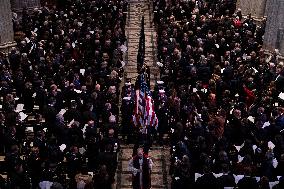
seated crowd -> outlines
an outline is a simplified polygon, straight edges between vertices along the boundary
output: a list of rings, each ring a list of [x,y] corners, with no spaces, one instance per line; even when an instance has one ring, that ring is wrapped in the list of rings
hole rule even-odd
[[[119,143],[117,138],[119,109],[118,104],[120,96],[119,85],[123,72],[123,52],[125,52],[125,26],[127,6],[127,0],[101,0],[95,1],[87,0],[67,1],[61,6],[44,6],[38,9],[30,10],[24,9],[20,18],[13,13],[13,22],[17,46],[12,48],[8,54],[0,53],[0,79],[1,111],[0,116],[1,128],[0,137],[1,165],[1,178],[0,188],[45,188],[49,186],[53,188],[103,188],[110,189],[114,181],[114,177],[117,165],[117,153],[119,149]],[[5,181],[3,172],[9,178]]]
[[[0,150],[5,156],[5,163],[1,162],[0,171],[7,174],[8,180],[0,179],[0,188],[44,188],[50,186],[54,188],[111,188],[117,165],[117,153],[120,147],[117,137],[120,130],[118,123],[120,108],[122,116],[121,127],[123,136],[134,133],[131,122],[133,110],[134,87],[129,83],[125,85],[120,96],[119,86],[123,72],[123,55],[125,39],[124,31],[127,6],[127,0],[79,0],[77,1],[66,1],[63,5],[23,11],[21,19],[14,14],[14,30],[17,35],[17,46],[8,54],[0,53],[1,114]],[[265,20],[257,25],[250,16],[243,16],[240,10],[236,10],[235,0],[217,1],[193,0],[154,0],[154,20],[157,28],[158,64],[162,81],[158,82],[153,92],[154,104],[159,122],[159,143],[164,144],[164,133],[169,135],[171,147],[171,165],[172,189],[195,188],[213,188],[236,187],[243,189],[284,188],[284,140],[283,136],[284,122],[284,64],[279,59],[278,50],[268,57],[261,45],[265,28]],[[117,107],[122,97],[122,107]]]
[[[270,55],[266,55],[262,45],[262,41],[265,28],[265,20],[257,25],[250,15],[243,16],[240,9],[236,10],[236,1],[232,0],[218,1],[196,0],[154,0],[154,17],[157,29],[158,63],[161,73],[161,80],[155,90],[156,111],[159,119],[159,133],[170,133],[171,151],[172,156],[170,173],[172,177],[172,189],[195,188],[212,188],[237,187],[241,189],[276,188],[284,188],[284,142],[283,138],[284,120],[283,94],[284,90],[284,64],[279,59],[279,54],[277,49]]]

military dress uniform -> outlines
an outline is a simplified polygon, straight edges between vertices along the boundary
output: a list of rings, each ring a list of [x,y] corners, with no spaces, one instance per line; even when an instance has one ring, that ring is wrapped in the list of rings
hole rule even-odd
[[[134,109],[134,102],[132,98],[130,97],[124,97],[122,101],[121,109],[122,119],[121,125],[122,127],[122,132],[123,138],[127,137],[128,143],[131,137],[129,136],[133,133],[133,129],[132,122],[131,122]]]
[[[134,86],[134,85],[129,82],[127,82],[122,88],[122,92],[121,94],[122,98],[126,97],[130,97],[134,98],[135,91]]]

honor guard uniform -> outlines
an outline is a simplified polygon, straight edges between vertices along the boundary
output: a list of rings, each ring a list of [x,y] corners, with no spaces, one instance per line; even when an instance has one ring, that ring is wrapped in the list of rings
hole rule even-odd
[[[158,109],[159,103],[159,92],[160,90],[164,90],[164,81],[160,81],[162,80],[158,81],[157,82],[154,88],[153,95],[153,99],[155,104],[153,105],[155,105],[155,109]]]
[[[164,89],[160,89],[159,92],[158,99],[157,114],[159,121],[158,134],[159,132],[159,142],[162,142],[163,138],[163,136],[167,131],[169,126],[170,114],[170,110],[167,104],[167,97]]]
[[[126,136],[129,143],[130,136],[134,131],[133,132],[132,117],[134,109],[134,103],[133,98],[132,98],[128,96],[123,98],[121,108],[122,120],[121,124],[122,128],[122,135],[125,140]]]
[[[122,98],[127,97],[129,97],[134,98],[135,91],[134,87],[135,88],[133,84],[131,84],[131,79],[127,79],[125,84],[122,88],[122,92],[121,94]]]

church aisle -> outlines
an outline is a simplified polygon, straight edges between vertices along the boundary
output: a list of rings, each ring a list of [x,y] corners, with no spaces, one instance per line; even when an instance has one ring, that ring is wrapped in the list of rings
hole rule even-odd
[[[137,76],[137,59],[139,40],[139,36],[141,29],[141,20],[144,15],[145,26],[144,24],[145,36],[145,63],[150,69],[150,82],[151,88],[152,90],[155,84],[155,81],[159,79],[159,69],[156,64],[156,31],[153,25],[153,6],[151,1],[143,0],[145,1],[130,0],[129,2],[127,23],[126,32],[128,39],[127,48],[128,46],[128,52],[127,63],[125,69],[126,77],[132,79],[132,83],[134,83]]]
[[[144,1],[130,0],[129,2],[127,24],[126,28],[127,44],[126,43],[128,50],[126,56],[125,76],[124,80],[127,78],[131,78],[132,85],[134,84],[138,74],[137,71],[137,59],[138,49],[141,27],[141,20],[144,15],[145,51],[145,63],[150,69],[150,81],[151,89],[153,89],[156,82],[159,78],[159,69],[156,65],[156,31],[153,25],[153,2],[145,0]],[[153,161],[153,168],[151,176],[152,184],[152,189],[165,189],[169,188],[169,164],[170,150],[168,147],[158,146],[153,146],[149,152],[149,156]],[[114,188],[119,189],[128,189],[132,188],[132,177],[131,173],[128,169],[128,161],[132,158],[133,148],[133,144],[128,145],[121,145],[121,151],[118,157],[118,167],[116,175],[116,183]]]

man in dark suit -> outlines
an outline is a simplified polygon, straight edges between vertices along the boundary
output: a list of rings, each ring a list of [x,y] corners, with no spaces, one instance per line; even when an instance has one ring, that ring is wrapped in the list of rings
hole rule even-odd
[[[57,111],[55,107],[54,107],[56,102],[55,98],[51,97],[49,100],[49,103],[47,107],[45,108],[44,113],[45,121],[49,132],[53,133],[54,132],[55,132],[56,119]]]
[[[87,123],[88,121],[92,120],[96,121],[97,119],[97,117],[96,112],[93,111],[93,107],[94,107],[92,103],[87,103],[85,106],[85,110],[82,114],[83,123]]]
[[[97,128],[94,121],[92,120],[90,121],[89,121],[85,131],[85,141],[87,145],[86,157],[88,158],[88,167],[90,170],[94,170],[98,167],[97,164],[98,155],[100,146],[100,142],[98,133],[97,132]]]
[[[277,110],[277,114],[278,114],[276,118],[275,123],[281,130],[284,128],[284,109],[282,108],[278,108]]]
[[[218,183],[216,178],[210,170],[211,169],[207,166],[204,166],[204,175],[197,179],[196,182],[196,188],[203,188],[218,189]]]
[[[233,175],[229,172],[229,169],[228,164],[222,164],[222,171],[223,175],[217,179],[218,181],[218,185],[219,183],[220,188],[229,187],[235,187],[236,183],[235,185],[235,179]]]
[[[282,91],[284,90],[283,81],[284,83],[284,69],[283,69],[276,78],[276,80],[275,81],[277,90]]]
[[[60,92],[55,84],[54,84],[52,85],[51,85],[49,94],[48,95],[50,98],[54,98],[55,99],[55,103],[54,106],[57,111],[60,111],[64,106],[63,107],[64,102],[63,104],[63,99],[64,99],[61,90]]]
[[[255,178],[251,177],[251,174],[252,172],[251,168],[247,167],[244,171],[245,171],[245,175],[238,183],[238,185],[237,183],[239,189],[258,189],[258,184]]]
[[[72,185],[71,189],[72,188],[74,187],[76,182],[75,181],[75,175],[81,170],[84,160],[82,156],[79,152],[79,148],[78,147],[74,145],[75,146],[71,146],[69,151],[66,154],[67,166],[68,176],[71,180],[70,185]]]
[[[115,152],[111,151],[112,147],[110,144],[108,144],[105,149],[105,151],[100,153],[99,156],[98,164],[101,165],[106,165],[107,169],[107,173],[108,172],[110,177],[112,181],[113,182],[114,182],[114,178],[117,166],[117,157]]]
[[[33,111],[34,103],[34,99],[33,97],[34,91],[32,87],[32,83],[28,82],[25,85],[25,87],[23,91],[22,98],[23,96],[23,101],[25,110],[30,113],[31,112]]]
[[[44,109],[44,107],[47,103],[47,93],[44,89],[44,82],[42,81],[38,81],[35,85],[35,94],[36,92],[35,100],[35,104],[39,106],[39,110],[41,113]]]
[[[68,122],[69,122],[74,119],[76,121],[82,122],[80,121],[82,120],[80,111],[77,108],[77,103],[75,101],[71,101],[70,109],[67,110],[64,115],[64,120]]]
[[[101,151],[105,151],[107,147],[110,147],[112,152],[117,153],[119,151],[120,147],[119,141],[116,137],[115,139],[115,133],[114,128],[113,130],[112,128],[108,130],[108,136],[103,139],[101,143]]]

